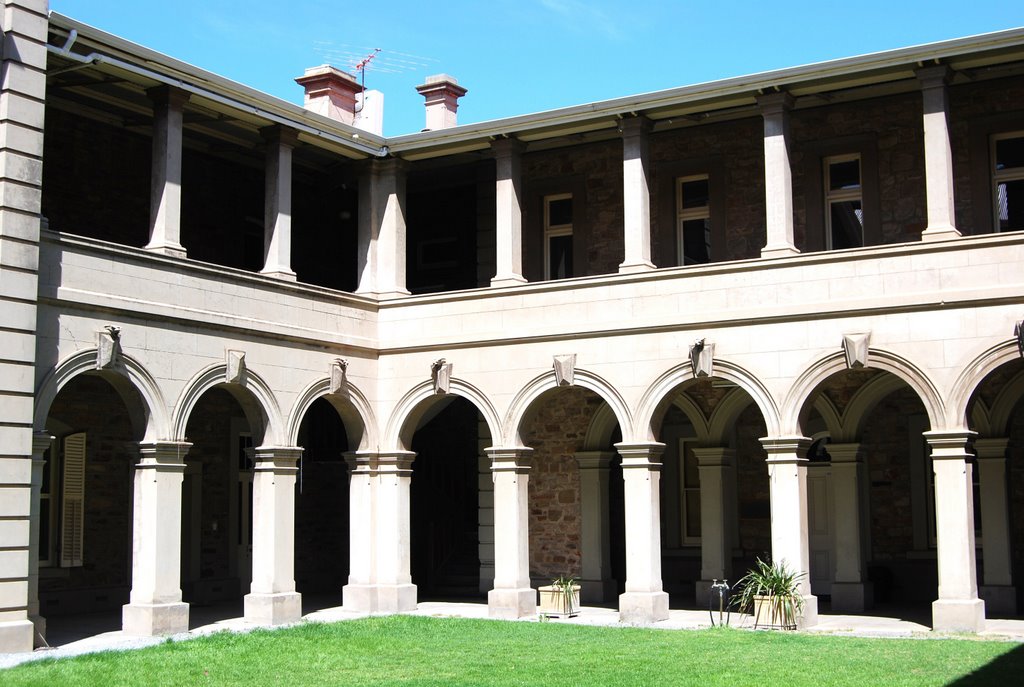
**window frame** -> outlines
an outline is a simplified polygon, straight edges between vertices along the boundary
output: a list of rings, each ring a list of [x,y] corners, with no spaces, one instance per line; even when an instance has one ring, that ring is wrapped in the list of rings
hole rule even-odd
[[[1010,168],[1010,170],[996,170],[996,143],[1001,140],[1018,139],[1024,140],[1024,129],[1020,130],[993,133],[989,135],[989,143],[988,170],[990,182],[990,198],[992,217],[991,229],[995,234],[1004,232],[1000,225],[998,189],[999,182],[1012,181],[1024,181],[1024,166]],[[1023,227],[1018,228],[1009,228],[1005,231],[1020,231]]]
[[[712,199],[713,193],[710,173],[701,173],[677,177],[675,181],[675,197],[676,219],[675,225],[676,265],[681,266],[686,266],[684,250],[685,244],[684,222],[695,220],[706,220],[705,231],[708,258],[707,262],[691,262],[690,265],[709,264],[714,262],[711,234],[714,224],[712,220]],[[706,203],[701,206],[683,209],[683,188],[685,184],[698,181],[707,181],[708,195]]]
[[[824,220],[825,228],[825,251],[837,250],[833,247],[832,212],[832,204],[856,201],[861,204],[860,233],[860,245],[853,248],[866,246],[864,215],[864,187],[863,174],[864,164],[860,152],[826,156],[822,158]],[[831,187],[831,174],[833,165],[857,160],[858,166],[858,183],[856,188],[846,188],[834,190]]]
[[[568,236],[574,239],[572,243],[572,250],[574,254],[575,248],[574,227],[575,223],[575,205],[573,192],[545,194],[542,199],[543,215],[543,277],[545,281],[564,278],[570,278],[574,276],[575,269],[563,277],[551,277],[551,239],[561,237]],[[572,222],[566,224],[552,225],[550,219],[550,206],[553,201],[569,200],[572,208]],[[575,267],[575,254],[573,256],[573,267]]]
[[[679,482],[679,538],[681,546],[700,546],[702,541],[702,528],[699,514],[697,531],[701,533],[695,536],[688,535],[687,503],[689,498],[696,497],[698,512],[700,512],[701,486],[700,481],[699,460],[691,449],[698,446],[698,441],[692,437],[683,437],[678,440]],[[688,450],[693,459],[697,477],[695,484],[687,485],[686,474],[686,463]]]
[[[797,228],[798,248],[806,252],[826,251],[831,242],[830,229],[829,205],[825,201],[827,189],[825,160],[846,155],[860,155],[860,170],[863,247],[883,245],[878,156],[875,134],[865,135],[860,134],[804,143],[795,146],[795,150],[803,154],[802,176],[799,189],[794,177],[794,193],[802,192],[805,202],[803,242],[799,243],[799,228]]]

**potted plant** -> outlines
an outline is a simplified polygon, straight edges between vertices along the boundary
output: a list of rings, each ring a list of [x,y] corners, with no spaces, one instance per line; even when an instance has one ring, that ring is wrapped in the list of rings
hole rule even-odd
[[[734,588],[738,590],[731,599],[740,612],[752,613],[754,617],[754,627],[795,630],[797,626],[797,620],[803,609],[803,599],[798,586],[807,573],[791,571],[784,563],[771,563],[758,558],[754,567],[738,580]]]
[[[573,617],[578,614],[580,606],[579,600],[581,588],[576,579],[571,577],[559,576],[549,585],[539,587],[540,599],[540,615],[544,617]]]

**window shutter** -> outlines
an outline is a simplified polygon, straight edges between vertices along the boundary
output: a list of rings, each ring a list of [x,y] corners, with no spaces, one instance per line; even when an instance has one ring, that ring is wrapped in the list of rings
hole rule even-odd
[[[61,528],[60,567],[82,567],[83,551],[85,467],[86,459],[86,432],[69,435],[64,439],[63,450],[62,509]]]

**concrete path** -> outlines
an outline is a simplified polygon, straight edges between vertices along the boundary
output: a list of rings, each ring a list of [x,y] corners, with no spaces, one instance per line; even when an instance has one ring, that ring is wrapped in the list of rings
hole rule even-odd
[[[88,614],[74,618],[76,633],[84,638],[66,642],[57,647],[23,654],[0,654],[0,668],[10,667],[24,662],[46,658],[60,658],[107,650],[129,650],[158,644],[168,640],[161,637],[132,637],[120,631],[104,631],[115,618],[110,614]],[[880,616],[820,614],[818,626],[804,630],[808,633],[871,637],[941,637],[925,625],[907,620]],[[487,604],[470,602],[421,602],[410,615],[441,617],[488,618]],[[222,619],[214,620],[172,637],[175,642],[220,631],[244,632],[261,627],[231,613]],[[693,610],[671,610],[669,619],[649,626],[657,629],[674,630],[710,628],[712,620],[708,612]],[[614,609],[598,607],[583,607],[579,615],[573,618],[548,620],[554,623],[567,623],[597,626],[619,626],[618,612]],[[988,620],[986,630],[978,634],[977,638],[1024,642],[1024,620]],[[368,615],[349,612],[340,607],[326,607],[306,614],[303,620],[317,622],[336,622],[364,617]],[[751,616],[731,614],[729,626],[752,629]],[[538,622],[538,617],[521,618],[521,622]],[[204,609],[207,615],[217,616],[216,610]],[[973,635],[954,635],[963,639]],[[98,630],[94,635],[89,630],[94,627]]]

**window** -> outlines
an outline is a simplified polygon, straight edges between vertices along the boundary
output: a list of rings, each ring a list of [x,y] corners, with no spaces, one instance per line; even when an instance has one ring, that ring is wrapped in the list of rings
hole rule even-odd
[[[571,194],[544,196],[544,251],[545,279],[561,279],[573,276],[573,198]]]
[[[698,460],[693,451],[694,441],[679,440],[680,472],[680,493],[681,497],[680,518],[681,539],[683,545],[696,545],[701,543],[701,510]]]
[[[710,262],[711,230],[710,189],[709,178],[707,174],[678,178],[676,188],[677,228],[677,263],[681,265],[702,264]]]
[[[824,173],[826,236],[826,250],[831,250],[864,246],[864,226],[861,172],[861,159],[859,154],[826,157],[824,161]]]
[[[994,203],[995,231],[999,232],[1024,229],[1024,131],[993,136],[991,158],[993,162],[992,174]]]

